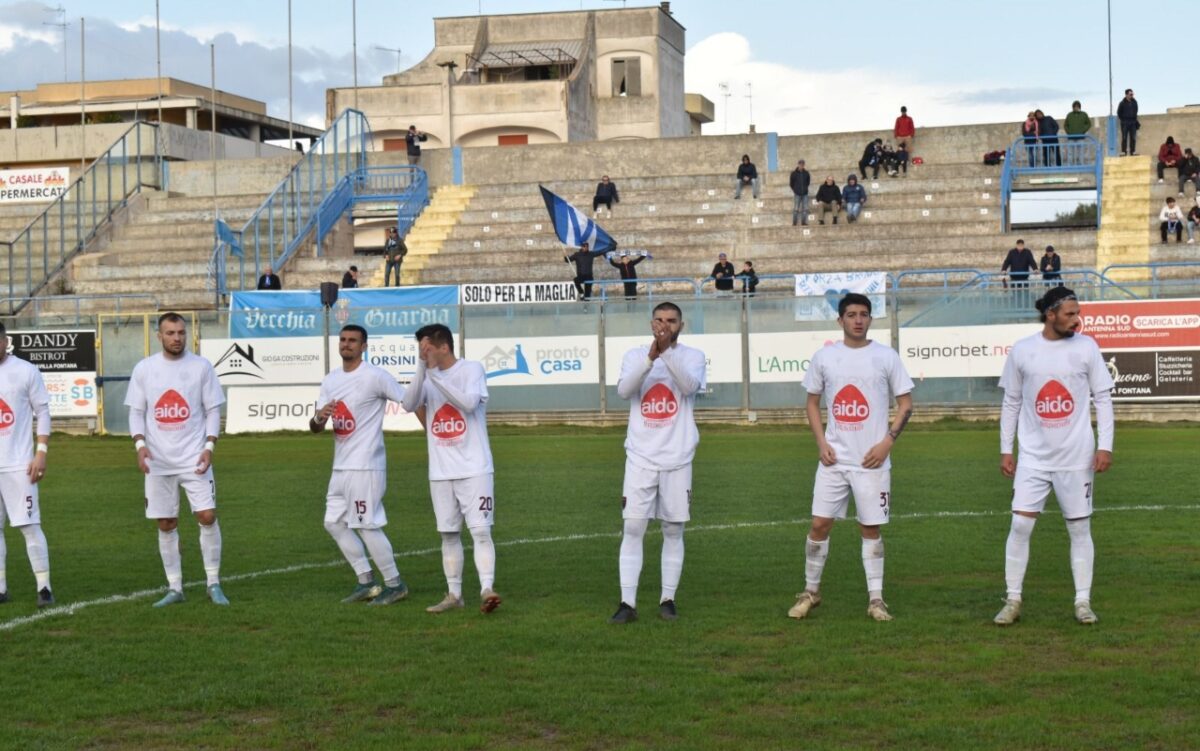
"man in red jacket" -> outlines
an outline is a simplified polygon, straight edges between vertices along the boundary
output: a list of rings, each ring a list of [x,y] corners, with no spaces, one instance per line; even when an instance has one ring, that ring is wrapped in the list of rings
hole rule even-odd
[[[1161,145],[1159,150],[1157,167],[1158,181],[1160,184],[1164,182],[1164,169],[1170,167],[1177,168],[1182,160],[1183,156],[1181,147],[1175,143],[1173,137],[1168,136],[1165,143]]]
[[[915,153],[914,149],[915,133],[915,127],[912,118],[907,115],[907,110],[906,106],[902,106],[900,116],[896,119],[894,127],[894,137],[897,143],[903,143],[907,145],[907,151],[911,154]]]

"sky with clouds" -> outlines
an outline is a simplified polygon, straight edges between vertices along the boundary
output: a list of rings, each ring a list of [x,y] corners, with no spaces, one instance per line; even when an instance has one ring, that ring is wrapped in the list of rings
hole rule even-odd
[[[687,30],[686,90],[705,95],[716,103],[716,120],[705,133],[744,132],[753,117],[758,130],[795,134],[871,129],[889,125],[902,103],[921,126],[1019,120],[1035,106],[1062,116],[1076,97],[1093,116],[1109,112],[1105,0],[1063,0],[1057,4],[1027,0],[918,0],[905,4],[860,0],[852,5],[775,0],[674,0],[671,10]],[[295,120],[323,126],[325,88],[353,83],[353,29],[357,26],[359,85],[378,85],[382,76],[421,60],[433,46],[432,17],[617,8],[624,0],[438,0],[291,0]],[[60,20],[66,20],[65,79],[80,80],[80,17],[85,19],[87,79],[153,77],[155,70],[155,0],[55,0],[51,3],[0,1],[0,90],[31,88],[38,82],[64,81],[64,45]],[[163,75],[205,84],[209,83],[209,43],[216,45],[217,88],[265,101],[272,116],[287,117],[287,0],[160,0]],[[1131,0],[1111,0],[1115,97],[1127,86],[1135,89],[1143,113],[1200,101],[1200,88],[1185,85],[1188,75],[1164,75],[1158,48],[1165,43],[1161,18]],[[1184,55],[1177,39],[1172,43],[1172,60]]]

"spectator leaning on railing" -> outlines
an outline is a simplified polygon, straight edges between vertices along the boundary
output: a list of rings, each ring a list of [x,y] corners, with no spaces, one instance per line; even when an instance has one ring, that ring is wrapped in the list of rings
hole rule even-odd
[[[1059,126],[1056,120],[1039,109],[1034,113],[1038,123],[1039,139],[1043,145],[1043,158],[1044,166],[1050,167],[1052,160],[1055,166],[1061,166],[1061,151],[1058,145]]]
[[[1180,145],[1176,143],[1173,137],[1168,136],[1165,143],[1161,144],[1158,154],[1157,170],[1158,182],[1161,185],[1164,181],[1164,170],[1167,168],[1177,168],[1184,158]]]
[[[1061,259],[1056,252],[1052,245],[1047,245],[1043,256],[1040,261],[1040,269],[1043,281],[1048,282],[1057,281],[1061,279]],[[1061,281],[1057,286],[1062,286]]]
[[[1081,102],[1077,100],[1072,103],[1072,111],[1068,113],[1064,121],[1064,129],[1068,138],[1068,142],[1082,139],[1092,127],[1092,121],[1088,114],[1082,110]]]
[[[1035,114],[1032,110],[1027,116],[1021,127],[1021,134],[1025,144],[1028,158],[1028,166],[1032,167],[1037,165],[1037,157],[1038,123]]]
[[[1038,270],[1038,265],[1032,253],[1025,245],[1023,239],[1018,239],[1014,248],[1010,249],[1002,265],[1001,272],[1007,272],[1014,288],[1026,287],[1030,272]]]

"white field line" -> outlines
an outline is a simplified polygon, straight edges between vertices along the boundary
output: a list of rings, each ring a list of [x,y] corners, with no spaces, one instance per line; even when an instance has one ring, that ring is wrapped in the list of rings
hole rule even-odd
[[[165,589],[158,587],[51,607],[32,614],[0,622],[0,632],[11,631],[23,626],[59,616],[70,616],[86,608],[121,603],[161,595]],[[582,533],[534,538],[522,538],[497,542],[496,546],[501,547],[621,538],[621,531],[611,532]],[[221,577],[223,583],[346,565],[343,559],[317,563],[304,563]],[[811,520],[807,517],[795,519],[688,526],[687,533],[763,528],[806,524]],[[892,515],[891,519],[908,520],[958,518],[974,518],[1009,515],[1012,511],[1005,509],[992,511],[948,511],[916,512]],[[1185,505],[1128,505],[1096,509],[1097,513],[1126,513],[1200,510],[1200,504]],[[395,557],[400,558],[418,557],[440,553],[441,547],[398,552]],[[185,588],[204,588],[204,580],[185,583]]]

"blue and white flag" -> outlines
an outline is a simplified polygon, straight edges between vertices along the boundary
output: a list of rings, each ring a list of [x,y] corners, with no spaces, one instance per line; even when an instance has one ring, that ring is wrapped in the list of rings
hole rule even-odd
[[[583,212],[543,187],[539,186],[557,236],[561,242],[570,247],[580,247],[582,243],[587,242],[591,253],[597,255],[615,249],[616,244],[610,236]]]

